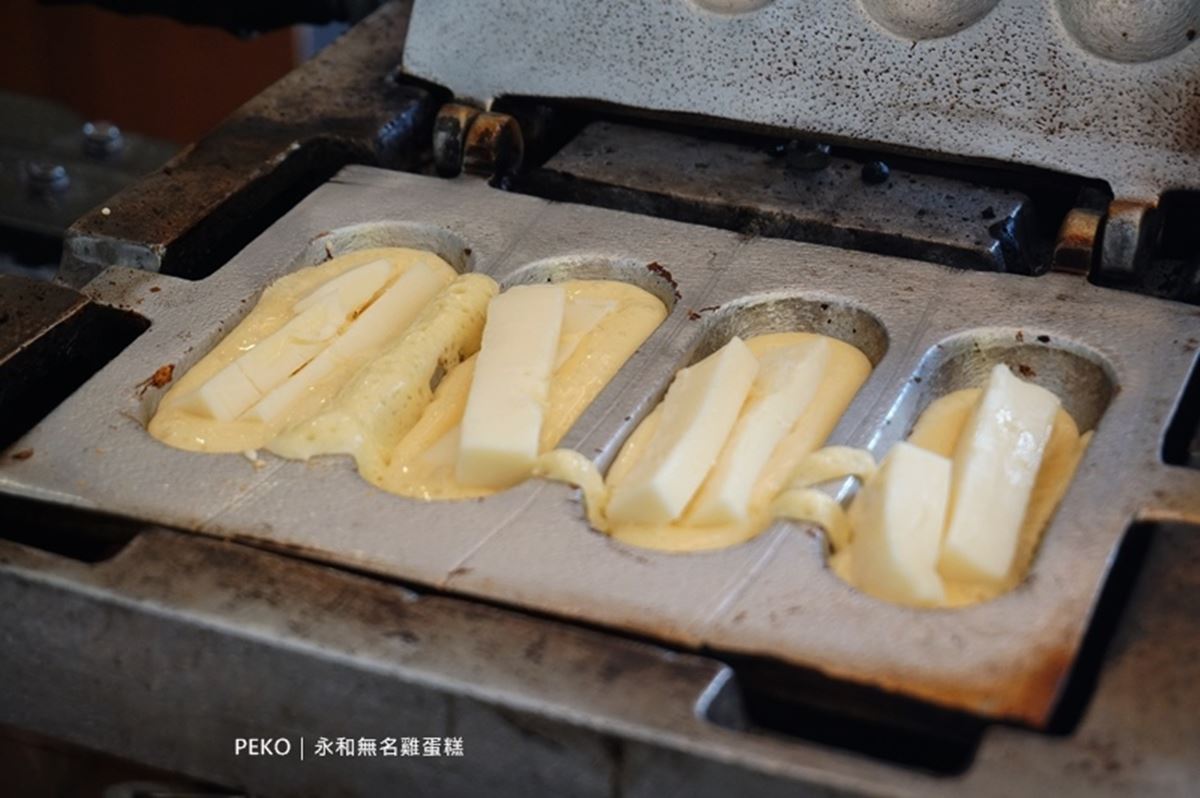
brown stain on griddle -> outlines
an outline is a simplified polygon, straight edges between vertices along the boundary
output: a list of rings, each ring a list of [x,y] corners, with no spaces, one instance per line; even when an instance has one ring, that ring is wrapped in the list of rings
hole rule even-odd
[[[838,671],[819,667],[820,671],[832,678],[871,685],[885,691],[908,696],[950,709],[965,711],[990,719],[1010,721],[1036,729],[1045,729],[1050,725],[1060,695],[1073,664],[1073,652],[1066,647],[1047,648],[1024,659],[1020,663],[998,662],[967,677],[947,683],[918,673],[902,672],[868,674]]]
[[[148,389],[153,388],[159,389],[167,385],[173,379],[173,375],[175,364],[171,363],[159,367],[151,376],[137,385],[137,397],[142,397]]]
[[[657,261],[652,261],[646,265],[647,270],[666,281],[670,285],[675,299],[679,300],[682,296],[677,282],[669,270]]]

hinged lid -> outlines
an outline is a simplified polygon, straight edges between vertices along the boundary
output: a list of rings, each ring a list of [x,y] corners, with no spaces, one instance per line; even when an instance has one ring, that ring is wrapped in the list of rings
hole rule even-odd
[[[485,104],[503,95],[590,99],[657,111],[692,113],[824,136],[962,157],[1020,163],[1108,181],[1117,197],[1154,201],[1165,189],[1200,188],[1200,47],[1192,43],[1200,29],[1200,0],[804,0],[416,0],[404,54],[405,70]]]

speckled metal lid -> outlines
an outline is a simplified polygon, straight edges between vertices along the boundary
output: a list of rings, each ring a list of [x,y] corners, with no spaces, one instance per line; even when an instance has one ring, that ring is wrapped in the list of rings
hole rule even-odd
[[[1193,46],[1200,27],[1200,0],[623,0],[614,3],[571,0],[416,0],[404,55],[405,71],[450,87],[458,95],[487,103],[504,94],[599,100],[658,111],[694,113],[890,147],[1042,167],[1107,181],[1117,197],[1153,202],[1165,189],[1200,188],[1200,46]]]

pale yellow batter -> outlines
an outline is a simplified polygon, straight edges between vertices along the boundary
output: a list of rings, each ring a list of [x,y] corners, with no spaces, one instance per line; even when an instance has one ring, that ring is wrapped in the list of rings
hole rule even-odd
[[[593,525],[617,539],[635,546],[675,552],[696,551],[723,548],[749,540],[767,528],[772,521],[771,503],[778,493],[788,485],[795,469],[805,457],[819,448],[831,432],[870,373],[871,364],[863,353],[845,342],[811,333],[796,332],[754,336],[745,342],[757,358],[772,350],[789,346],[814,338],[825,338],[829,348],[829,360],[815,395],[784,438],[777,444],[756,482],[750,503],[748,520],[737,524],[705,526],[694,523],[690,516],[698,498],[704,495],[705,485],[700,487],[688,508],[678,520],[664,525],[610,525],[602,511],[609,493],[625,479],[653,436],[659,422],[659,408],[652,411],[627,440],[602,483],[590,463],[576,453],[556,452],[553,457],[544,457],[538,469],[541,475],[584,487],[590,520]]]
[[[164,396],[148,427],[152,435],[174,447],[207,452],[238,452],[265,448],[284,457],[303,459],[324,454],[352,454],[363,477],[387,491],[423,499],[452,499],[487,495],[496,489],[462,486],[454,480],[459,431],[490,301],[500,289],[487,275],[457,275],[448,264],[427,251],[391,248],[359,251],[286,276],[267,288],[251,313]],[[331,357],[326,348],[267,393],[274,402],[272,415],[261,411],[267,400],[223,421],[197,409],[196,392],[231,364],[288,324],[329,282],[351,270],[384,259],[391,267],[389,287],[414,267],[430,270],[425,287],[440,287],[412,318],[392,329],[377,328],[370,347],[354,349],[351,357]],[[540,432],[541,451],[551,450],[615,374],[667,315],[664,303],[640,288],[616,281],[570,281],[561,284],[574,326],[563,324]],[[372,313],[371,303],[338,322],[338,330],[321,328],[320,336],[345,336]],[[375,293],[374,303],[386,296],[386,286]],[[320,345],[304,339],[298,343],[311,347]]]
[[[985,601],[1009,591],[1023,579],[1032,561],[1045,528],[1069,484],[1092,435],[1090,431],[1081,435],[1073,418],[1060,408],[1042,459],[1026,513],[1012,570],[1004,583],[992,585],[944,580],[945,600],[941,606],[956,607]],[[953,392],[936,400],[923,412],[908,439],[909,443],[946,457],[952,457],[961,431],[983,392],[979,387]],[[852,585],[851,547],[836,548],[830,561],[832,569],[841,578]]]
[[[242,452],[262,448],[285,426],[320,411],[349,376],[378,353],[381,347],[373,347],[339,363],[333,371],[315,384],[282,418],[274,423],[266,423],[243,416],[231,421],[222,421],[191,411],[186,400],[191,393],[244,353],[279,329],[294,316],[293,306],[326,283],[351,269],[379,260],[390,262],[397,278],[416,264],[424,264],[440,274],[447,285],[455,278],[457,272],[448,264],[428,251],[400,248],[374,248],[352,252],[317,266],[302,268],[281,278],[266,288],[252,311],[212,350],[175,383],[163,397],[148,427],[153,436],[174,447],[203,452]],[[403,330],[392,330],[394,336]]]
[[[853,533],[846,511],[831,497],[812,486],[847,475],[870,480],[876,466],[869,452],[841,447],[819,448],[871,370],[863,353],[844,343],[837,343],[818,394],[775,450],[755,485],[748,522],[729,526],[703,526],[688,518],[696,504],[695,497],[679,519],[667,525],[643,526],[613,524],[604,512],[612,491],[628,475],[655,433],[659,409],[654,410],[631,435],[604,479],[591,461],[575,451],[559,450],[541,456],[536,474],[575,485],[582,489],[590,525],[628,544],[665,551],[682,552],[722,548],[742,542],[762,532],[775,518],[788,518],[824,527],[831,550],[830,568],[843,580],[854,585],[850,543]],[[956,607],[985,601],[1014,588],[1026,575],[1044,530],[1070,482],[1093,433],[1080,434],[1073,418],[1060,408],[1048,440],[1028,504],[1011,573],[1002,584],[990,584],[945,580],[945,599],[936,606]],[[922,414],[908,439],[911,444],[951,459],[963,429],[983,393],[981,388],[964,389],[937,399]],[[759,336],[746,341],[756,356],[810,334]]]
[[[543,425],[540,432],[540,451],[550,451],[640,345],[667,315],[664,303],[638,287],[616,281],[572,281],[563,284],[569,302],[581,301],[614,302],[615,307],[577,341],[560,340],[560,346],[572,349],[553,372]],[[418,422],[400,440],[386,469],[377,474],[363,473],[369,480],[392,493],[426,499],[469,498],[493,493],[490,489],[460,485],[453,476],[460,425],[472,379],[473,359],[468,359],[445,376]]]

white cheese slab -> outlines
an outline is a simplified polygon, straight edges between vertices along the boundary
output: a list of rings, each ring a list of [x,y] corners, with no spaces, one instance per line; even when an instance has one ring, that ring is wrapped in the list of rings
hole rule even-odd
[[[778,444],[788,433],[815,396],[828,363],[829,353],[827,341],[817,338],[767,352],[760,359],[759,371],[746,404],[714,467],[701,488],[689,517],[692,523],[706,525],[737,523],[746,520],[754,487],[763,468]]]
[[[985,389],[961,434],[954,453],[950,509],[939,569],[946,578],[994,583],[1005,580],[1012,566],[1025,512],[1061,400],[1049,390],[1017,378],[1005,365],[999,363],[992,371]]]
[[[518,482],[529,474],[537,457],[541,429],[563,321],[565,293],[561,285],[548,284],[516,286],[491,299],[472,382],[462,422],[456,477],[464,485],[502,487]]]
[[[734,426],[759,370],[758,361],[742,339],[735,337],[721,349],[694,365],[678,372],[662,403],[660,423],[642,455],[624,479],[613,488],[607,508],[608,517],[611,523],[649,524],[666,523],[680,516],[714,464]]]
[[[944,588],[937,567],[950,490],[951,464],[949,459],[901,441],[892,448],[875,473],[858,492],[850,508],[852,582],[864,592],[885,600],[911,605],[933,605],[944,599]]]

